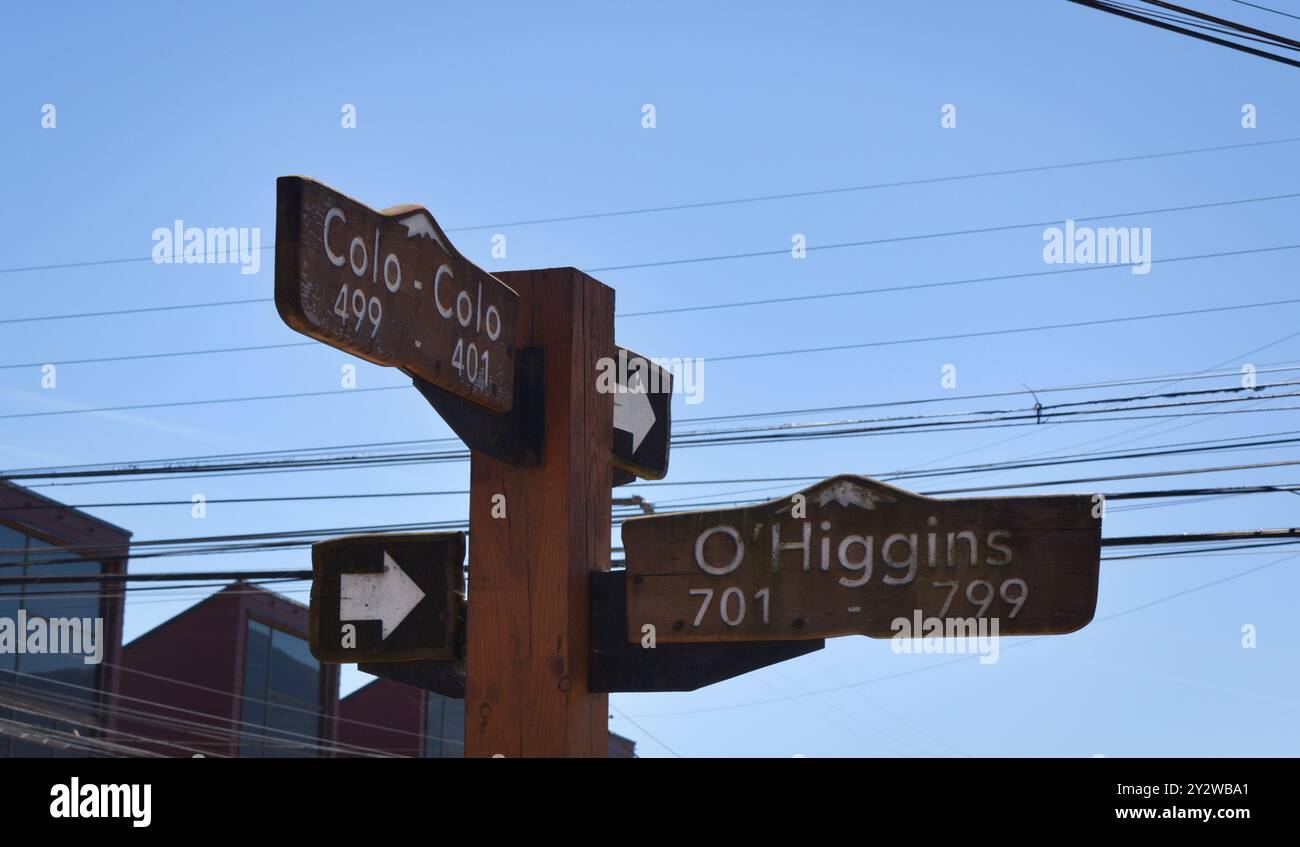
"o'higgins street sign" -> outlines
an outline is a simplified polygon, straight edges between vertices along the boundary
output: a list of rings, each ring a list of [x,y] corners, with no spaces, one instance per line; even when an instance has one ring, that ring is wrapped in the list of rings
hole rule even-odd
[[[1097,598],[1101,529],[1100,508],[1090,495],[935,500],[862,477],[845,475],[830,478],[793,495],[746,508],[657,515],[627,519],[622,528],[628,574],[627,609],[628,638],[640,639],[645,625],[654,625],[659,642],[785,640],[859,633],[884,639],[895,636],[895,619],[997,618],[1001,635],[1069,633],[1092,620]]]

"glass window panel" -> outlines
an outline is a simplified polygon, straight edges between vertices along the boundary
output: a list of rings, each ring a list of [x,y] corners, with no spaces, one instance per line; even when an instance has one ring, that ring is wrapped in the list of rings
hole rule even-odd
[[[26,585],[22,604],[29,619],[39,618],[59,625],[47,627],[47,653],[25,653],[17,657],[17,668],[24,676],[20,677],[22,686],[67,702],[81,714],[93,714],[96,698],[97,665],[86,663],[83,648],[94,643],[95,623],[101,612],[98,582],[64,583],[42,586]],[[27,573],[53,576],[92,576],[101,573],[101,565],[38,540],[30,539]],[[55,631],[60,642],[70,637],[73,643],[55,644]]]
[[[465,700],[442,698],[444,702],[443,709],[443,731],[442,758],[464,758],[464,726]]]
[[[463,758],[464,740],[464,701],[445,697],[430,691],[426,696],[426,733],[425,756],[437,758]]]
[[[275,757],[316,755],[321,723],[321,667],[312,655],[305,640],[250,620],[244,675],[245,679],[242,718],[247,734],[241,747],[241,755]]]
[[[267,723],[268,730],[285,738],[286,742],[280,746],[268,741],[265,750],[266,756],[308,756],[317,754],[314,744],[319,738],[321,696],[320,665],[310,652],[307,641],[278,630],[272,630]]]
[[[37,618],[43,622],[45,641],[42,651],[11,656],[5,666],[18,672],[13,677],[14,693],[24,698],[28,707],[47,714],[34,714],[13,709],[13,718],[37,727],[93,736],[100,721],[97,688],[99,665],[86,663],[87,648],[104,648],[102,623],[97,638],[95,624],[101,613],[99,582],[93,581],[40,586],[25,585],[21,598],[4,597],[0,615],[17,617],[18,607],[25,611],[29,623]],[[25,575],[92,576],[101,573],[101,565],[34,537],[27,538]],[[85,755],[80,749],[67,750],[58,742],[43,744],[10,739],[10,756],[70,756]],[[13,548],[11,532],[0,540],[0,551]],[[9,561],[13,553],[0,553]]]
[[[443,699],[440,695],[433,692],[426,692],[425,699],[425,757],[441,757],[443,730]]]
[[[0,576],[9,577],[22,576],[26,535],[9,526],[0,525]],[[0,617],[16,624],[22,589],[22,584],[0,585]],[[0,653],[0,691],[8,696],[10,688],[14,685],[17,656],[14,652]],[[12,754],[10,750],[11,738],[6,735],[0,735],[0,757],[7,757]],[[7,708],[0,707],[0,719],[7,720],[14,718],[13,712]]]
[[[241,740],[240,756],[262,756],[262,735],[266,722],[266,701],[270,650],[270,627],[250,619],[247,631],[241,713],[242,724],[252,733]]]
[[[0,576],[7,577],[23,576],[23,552],[13,552],[25,549],[26,535],[8,526],[0,525]],[[16,623],[22,588],[21,584],[0,585],[0,617]],[[12,652],[0,653],[0,686],[13,685],[14,675],[6,672],[16,670],[16,654]],[[0,742],[1,750],[4,742]]]

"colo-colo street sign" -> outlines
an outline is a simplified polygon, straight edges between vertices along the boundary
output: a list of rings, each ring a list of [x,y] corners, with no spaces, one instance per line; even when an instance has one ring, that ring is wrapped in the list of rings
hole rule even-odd
[[[458,253],[431,214],[423,207],[411,205],[376,211],[310,178],[288,175],[277,180],[277,214],[275,300],[280,315],[292,329],[377,364],[398,367],[452,393],[498,412],[509,410],[513,402],[514,350],[518,293]]]
[[[621,527],[627,567],[627,624],[629,641],[642,639],[645,625],[653,625],[660,643],[815,638],[856,633],[881,638],[924,636],[920,624],[996,619],[1000,635],[1059,634],[1079,630],[1093,618],[1097,598],[1101,530],[1100,499],[1090,495],[957,499],[928,498],[863,477],[845,475],[829,478],[796,494],[751,507],[630,518]]]
[[[614,415],[613,461],[616,467],[634,476],[649,479],[662,479],[668,471],[673,373],[652,360],[619,346],[614,359],[600,362],[597,371],[597,388],[604,393],[613,393]]]
[[[465,554],[465,534],[453,533],[376,534],[347,536],[316,543],[312,548],[313,575],[309,614],[309,641],[311,652],[323,663],[375,662],[420,659],[456,660],[463,652],[464,603],[462,570]]]

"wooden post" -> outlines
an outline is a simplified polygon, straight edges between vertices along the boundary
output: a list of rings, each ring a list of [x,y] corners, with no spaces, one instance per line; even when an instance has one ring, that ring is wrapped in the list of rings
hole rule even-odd
[[[520,294],[516,346],[543,349],[545,424],[542,463],[536,468],[515,468],[475,452],[472,456],[465,738],[466,756],[605,756],[607,752],[608,696],[588,691],[590,573],[609,569],[614,397],[596,392],[596,361],[613,353],[614,290],[573,268],[502,273],[497,276]]]

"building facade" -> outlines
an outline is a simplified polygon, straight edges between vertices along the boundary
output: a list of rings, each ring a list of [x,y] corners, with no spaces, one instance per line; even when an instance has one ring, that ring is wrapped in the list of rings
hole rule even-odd
[[[114,696],[118,690],[124,595],[113,582],[101,579],[126,574],[131,533],[12,483],[0,481],[0,756],[81,756],[102,748]],[[96,641],[94,655],[77,649],[69,640],[88,648]]]
[[[122,652],[121,700],[114,727],[129,736],[154,740],[144,746],[168,756],[203,755],[242,757],[308,757],[334,754],[339,683],[338,666],[320,664],[309,652],[307,641],[308,607],[268,590],[237,581],[125,645]]]
[[[340,700],[338,666],[318,663],[307,646],[308,607],[249,582],[234,582],[123,646],[125,583],[131,533],[17,485],[0,480],[0,757],[123,755],[270,757],[359,756],[464,757],[464,702],[390,680],[376,680]],[[15,646],[20,622],[34,620],[95,621],[97,661],[87,662],[85,653],[24,650]],[[610,733],[610,757],[635,757],[634,742]]]
[[[464,756],[465,702],[388,679],[376,679],[340,700],[338,738],[342,744],[400,756],[435,758],[460,758]],[[608,737],[608,756],[612,758],[635,758],[635,742],[611,732]]]

